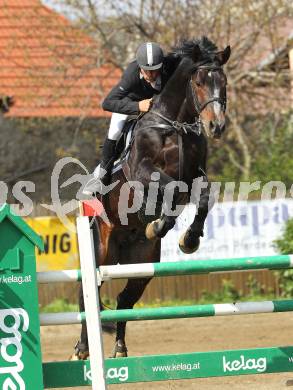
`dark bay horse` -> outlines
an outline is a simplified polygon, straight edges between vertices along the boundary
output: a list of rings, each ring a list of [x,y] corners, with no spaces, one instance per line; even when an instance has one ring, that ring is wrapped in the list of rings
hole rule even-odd
[[[174,60],[174,72],[161,94],[154,98],[151,110],[140,119],[135,128],[135,135],[127,161],[123,166],[123,170],[114,173],[111,181],[119,183],[101,199],[110,224],[97,217],[94,227],[96,245],[97,265],[132,264],[160,261],[161,238],[174,226],[178,213],[173,211],[180,204],[187,204],[193,195],[194,179],[201,178],[203,183],[208,184],[206,173],[207,145],[207,136],[219,138],[225,127],[226,89],[226,77],[222,67],[228,61],[230,54],[230,46],[220,52],[214,43],[205,37],[198,40],[185,41],[170,54]],[[211,205],[209,189],[206,185],[201,189],[197,202],[197,212],[191,225],[179,240],[180,248],[186,253],[191,253],[198,249],[200,238],[203,234],[204,223]],[[117,309],[130,309],[139,300],[151,278],[139,279],[129,279],[124,289],[117,297]],[[126,322],[118,322],[113,357],[127,356],[125,338]],[[88,346],[86,324],[83,323],[80,340],[77,344],[74,355],[76,359],[86,359],[88,355]],[[137,199],[142,199],[141,207],[127,215],[127,224],[121,222],[121,209],[130,209]],[[80,310],[84,311],[82,289],[80,295]]]

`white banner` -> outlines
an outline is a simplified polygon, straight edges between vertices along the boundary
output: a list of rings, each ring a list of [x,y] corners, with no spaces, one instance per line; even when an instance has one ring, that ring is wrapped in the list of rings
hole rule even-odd
[[[171,261],[205,259],[213,259],[235,257],[275,255],[277,250],[274,246],[273,241],[281,236],[285,223],[289,218],[293,218],[293,199],[278,199],[276,200],[241,202],[234,202],[216,203],[206,220],[204,233],[199,250],[193,254],[189,255],[184,254],[179,248],[178,243],[180,237],[187,228],[192,223],[196,210],[196,206],[192,205],[188,205],[177,219],[176,225],[166,236],[162,241],[162,250],[161,248],[162,261]]]

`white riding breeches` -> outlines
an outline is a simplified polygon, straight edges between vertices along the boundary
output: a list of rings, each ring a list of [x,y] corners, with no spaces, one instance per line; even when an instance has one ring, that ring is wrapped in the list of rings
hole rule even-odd
[[[128,116],[128,115],[116,113],[113,113],[111,118],[110,125],[108,133],[108,137],[109,139],[117,141],[119,138],[121,134],[123,127]]]

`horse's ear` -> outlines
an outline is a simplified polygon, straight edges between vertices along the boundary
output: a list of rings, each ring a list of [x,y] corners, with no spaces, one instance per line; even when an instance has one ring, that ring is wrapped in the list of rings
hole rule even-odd
[[[229,59],[231,54],[231,50],[230,46],[228,46],[222,51],[217,53],[216,55],[216,59],[219,61],[220,65],[224,65]]]
[[[200,59],[202,52],[201,54],[201,50],[199,46],[200,45],[195,45],[192,50],[192,54],[191,56],[193,61],[196,62]]]

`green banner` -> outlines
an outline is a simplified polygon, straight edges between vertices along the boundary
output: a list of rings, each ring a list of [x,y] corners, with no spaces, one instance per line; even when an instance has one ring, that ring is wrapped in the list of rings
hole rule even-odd
[[[160,381],[176,379],[185,379],[239,375],[276,373],[293,371],[293,347],[281,347],[277,348],[266,348],[195,353],[167,355],[158,355],[112,359],[105,359],[107,384],[120,384],[134,382]],[[77,361],[75,362],[64,362],[44,363],[43,366],[45,388],[49,388],[79,386],[85,386],[91,384],[91,374],[89,361]]]

